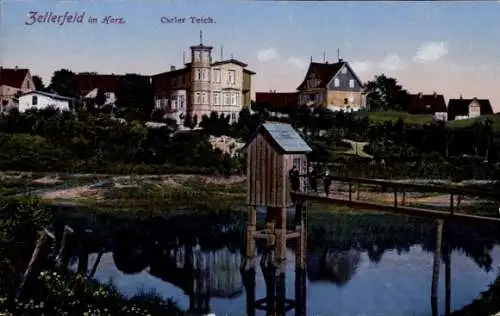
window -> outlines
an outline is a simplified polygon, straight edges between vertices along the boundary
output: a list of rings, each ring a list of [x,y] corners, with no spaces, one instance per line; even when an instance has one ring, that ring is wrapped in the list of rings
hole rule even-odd
[[[230,93],[225,93],[225,100],[224,105],[231,105],[231,97]]]
[[[207,62],[208,64],[209,60],[209,53],[206,51],[205,50],[202,54],[202,60],[203,62]]]
[[[177,110],[177,101],[175,97],[172,101],[171,108],[171,110],[175,110],[173,111]]]
[[[347,68],[345,67],[343,67],[341,71],[342,74],[346,74],[347,72]]]
[[[209,81],[209,69],[203,69],[202,74],[203,72],[203,81]]]
[[[235,105],[239,106],[240,104],[240,94],[238,93],[236,93],[236,104]]]
[[[171,79],[171,82],[172,86],[178,85],[177,84],[177,77],[176,79],[175,77]]]
[[[33,97],[32,95],[32,105],[35,106],[38,104],[38,97],[34,95]]]
[[[208,95],[205,91],[203,94],[203,104],[207,104],[208,102]]]
[[[349,86],[350,88],[354,88],[355,86],[354,81],[355,80],[351,79],[349,81]]]
[[[213,81],[216,83],[220,83],[221,81],[221,73],[220,69],[214,69],[213,76],[214,76]]]
[[[340,82],[338,78],[335,78],[334,81],[334,87],[339,87],[340,86]]]
[[[220,92],[214,92],[213,95],[213,104],[216,105],[220,105]]]
[[[232,122],[236,122],[237,121],[237,117],[236,113],[231,113],[231,120]]]
[[[194,60],[197,62],[201,61],[200,60],[200,51],[195,51],[194,54]]]
[[[230,84],[234,84],[235,82],[235,71],[233,70],[229,70],[228,73],[228,83]]]
[[[236,105],[236,93],[231,93],[231,102],[230,104],[234,106]]]
[[[196,72],[195,80],[201,80],[201,70],[199,69],[197,69]]]
[[[348,103],[348,98],[345,98],[344,100],[344,104],[347,105]]]
[[[201,98],[201,94],[200,93],[196,93],[195,95],[196,99],[195,97],[195,103],[197,104],[201,104],[202,102]]]
[[[185,105],[185,99],[184,95],[180,95],[179,98],[179,109],[182,110],[184,109]]]

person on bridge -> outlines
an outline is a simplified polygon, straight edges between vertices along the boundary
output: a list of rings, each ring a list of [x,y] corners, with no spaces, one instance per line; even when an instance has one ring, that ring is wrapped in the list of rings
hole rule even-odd
[[[316,193],[317,193],[317,188],[318,172],[316,166],[314,166],[310,172],[309,175],[309,183],[312,191]]]
[[[332,181],[329,172],[329,170],[326,170],[324,177],[324,179],[323,181],[325,194],[328,198],[329,195],[331,183]]]
[[[299,172],[296,167],[295,164],[289,172],[289,176],[291,184],[291,187],[292,191],[300,191],[300,177]]]

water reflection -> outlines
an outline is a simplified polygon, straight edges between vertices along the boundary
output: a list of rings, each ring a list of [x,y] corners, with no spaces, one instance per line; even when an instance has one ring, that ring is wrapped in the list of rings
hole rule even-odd
[[[491,270],[494,257],[498,260],[500,251],[491,252],[498,239],[496,227],[462,227],[451,223],[415,220],[396,216],[384,217],[334,215],[310,218],[309,238],[306,270],[296,269],[293,263],[293,245],[289,245],[286,277],[280,279],[272,265],[266,265],[266,260],[272,260],[272,253],[266,253],[266,244],[257,244],[257,265],[255,271],[240,270],[244,260],[243,229],[245,220],[241,218],[183,218],[127,225],[112,233],[110,247],[114,266],[126,275],[147,274],[174,286],[183,292],[188,301],[186,305],[191,313],[241,314],[246,309],[247,315],[258,315],[263,308],[272,305],[275,313],[305,315],[307,309],[308,315],[341,313],[349,315],[363,313],[393,314],[397,312],[415,314],[446,314],[468,303],[480,293],[493,277],[486,273]],[[95,277],[106,280],[110,272],[102,264]],[[462,251],[475,262],[475,267],[461,255]],[[399,296],[391,301],[381,300],[382,296]],[[172,290],[164,295],[180,299]],[[459,268],[452,274],[452,264]],[[405,298],[408,306],[400,306]],[[453,278],[454,294],[450,292]],[[439,238],[439,225],[443,232]],[[442,261],[445,269],[439,269]],[[306,282],[308,292],[306,305]]]

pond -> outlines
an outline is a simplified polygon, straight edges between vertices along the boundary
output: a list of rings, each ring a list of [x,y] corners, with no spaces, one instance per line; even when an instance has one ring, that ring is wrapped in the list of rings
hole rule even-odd
[[[320,214],[310,216],[308,223],[308,249],[306,259],[306,315],[432,315],[431,300],[431,289],[436,238],[436,225],[434,221],[395,215]],[[109,246],[100,259],[93,277],[104,283],[111,282],[125,295],[132,296],[141,293],[154,293],[167,299],[172,297],[181,308],[195,312],[211,312],[217,315],[247,315],[247,295],[240,267],[244,257],[244,242],[245,214],[222,216],[202,216],[152,220],[135,227],[129,223],[111,233]],[[444,315],[447,307],[453,312],[470,303],[496,279],[500,262],[500,247],[496,227],[476,227],[445,223],[437,296],[439,315]],[[288,248],[285,279],[287,299],[295,299],[295,257],[293,245]],[[257,299],[266,297],[266,284],[261,267],[257,265],[255,279],[255,295]],[[98,256],[94,253],[89,256],[89,271]],[[446,286],[446,268],[451,272],[450,284]],[[257,245],[259,256],[263,255],[261,245]],[[266,315],[261,310],[254,315]],[[447,290],[451,299],[445,300]],[[292,309],[286,315],[295,315]]]

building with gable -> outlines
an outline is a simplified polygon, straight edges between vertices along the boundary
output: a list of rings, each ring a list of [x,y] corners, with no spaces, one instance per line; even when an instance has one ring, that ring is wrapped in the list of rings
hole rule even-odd
[[[347,61],[339,58],[337,63],[319,63],[311,61],[304,79],[297,88],[298,92],[298,104],[317,107],[326,107],[333,111],[339,111],[352,112],[366,107],[366,97],[363,90],[363,84]]]
[[[29,70],[30,69],[14,67],[16,68],[6,68],[0,67],[0,113],[10,109],[10,108],[17,107],[18,103],[18,97],[22,94],[31,91],[35,90],[35,85],[33,81],[32,76]]]

